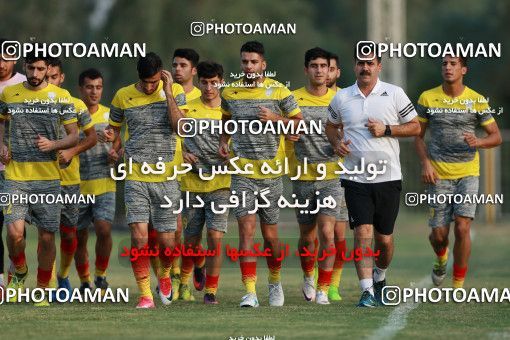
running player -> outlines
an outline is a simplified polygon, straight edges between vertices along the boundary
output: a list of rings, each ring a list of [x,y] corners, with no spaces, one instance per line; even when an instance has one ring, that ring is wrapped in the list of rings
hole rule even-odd
[[[195,250],[200,246],[204,224],[207,228],[207,239],[208,249],[212,251],[220,249],[223,236],[227,229],[228,209],[219,213],[220,205],[229,204],[230,192],[230,175],[217,174],[209,181],[202,180],[199,174],[199,170],[209,178],[213,166],[222,165],[224,159],[219,156],[217,151],[219,146],[219,134],[211,132],[183,138],[184,151],[183,155],[185,162],[193,165],[193,170],[185,175],[182,179],[183,196],[189,195],[190,201],[183,211],[184,245]],[[189,103],[189,110],[185,117],[200,120],[221,120],[222,116],[221,109],[220,85],[223,81],[223,66],[213,62],[202,62],[197,65],[199,85],[202,94],[201,97]],[[210,256],[205,260],[204,256],[182,256],[180,299],[193,300],[188,283],[194,263],[199,269],[204,267],[203,263],[195,264],[199,261],[205,261],[206,276],[204,302],[206,304],[218,304],[216,297],[221,264],[221,254]],[[197,204],[199,198],[207,205],[201,208],[194,208],[189,205]],[[195,279],[195,288],[200,291],[204,288],[202,282]]]
[[[260,170],[265,161],[274,169],[278,161],[283,163],[285,155],[283,135],[242,133],[240,127],[232,137],[232,151],[229,153],[229,135],[223,133],[220,140],[219,152],[222,157],[239,157],[238,163],[243,169],[245,164],[252,164],[254,174],[233,175],[231,188],[239,200],[243,199],[242,204],[234,209],[239,228],[239,250],[244,251],[253,250],[257,214],[259,215],[264,247],[272,250],[272,256],[266,258],[269,269],[269,306],[283,306],[284,296],[280,278],[281,262],[278,246],[278,233],[279,209],[277,202],[282,194],[283,188],[281,174],[262,174]],[[267,64],[264,56],[265,52],[262,43],[251,41],[244,44],[240,49],[241,64],[245,77],[225,88],[222,94],[222,109],[224,122],[244,120],[259,120],[265,123],[281,121],[286,124],[302,119],[301,113],[292,93],[282,84],[272,79],[265,78],[264,74]],[[259,307],[256,291],[256,257],[240,257],[242,280],[247,294],[243,296],[240,307]],[[270,203],[268,208],[258,208],[256,192],[260,193],[263,189],[265,200]]]
[[[339,293],[339,289],[341,278],[344,262],[342,255],[346,250],[346,245],[345,232],[347,225],[346,220],[337,220],[335,223],[334,232],[336,253],[331,280],[331,282],[328,293],[328,297],[330,301],[341,301],[342,299]],[[327,86],[334,91],[337,92],[341,89],[337,85],[337,81],[341,75],[341,71],[339,65],[339,56],[330,52],[329,59],[329,69],[327,79]],[[344,187],[341,188],[342,194],[342,199],[340,203],[341,208],[346,208],[344,193]]]
[[[199,60],[199,55],[195,50],[187,48],[183,48],[174,50],[172,65],[172,75],[176,83],[180,84],[184,89],[186,97],[186,102],[188,103],[195,99],[199,98],[201,94],[200,90],[193,85],[193,78],[197,72],[196,68]],[[181,258],[176,256],[172,265],[171,274],[174,300],[180,298],[180,287],[181,281],[179,258]],[[180,248],[182,237],[182,221],[181,214],[179,214],[177,228],[175,235],[176,241],[176,246]],[[181,160],[183,164],[182,155],[182,140],[180,136],[177,136],[176,158]],[[200,277],[200,282],[205,282],[205,275],[202,275],[203,271],[199,269],[197,273]],[[203,261],[199,261],[202,267],[205,263],[205,257]],[[152,262],[154,268],[155,263],[154,259]],[[177,180],[181,180],[180,175]]]
[[[421,94],[418,101],[418,111],[421,128],[421,134],[415,138],[415,145],[422,164],[422,181],[428,185],[428,193],[434,195],[448,194],[473,195],[478,194],[479,180],[479,158],[478,149],[494,148],[502,142],[498,126],[491,114],[486,111],[489,107],[484,97],[465,85],[463,81],[468,69],[465,58],[461,57],[445,56],[442,61],[442,85],[426,91]],[[453,249],[454,254],[453,269],[453,288],[462,288],[467,270],[471,247],[470,231],[471,223],[475,216],[476,203],[460,203],[446,202],[442,204],[429,202],[430,210],[429,225],[431,229],[429,239],[436,256],[431,275],[434,285],[440,286],[446,276],[450,223],[454,222],[455,243]],[[488,135],[481,138],[475,136],[475,131],[480,125]],[[427,127],[430,132],[430,138],[425,145],[424,138]]]
[[[347,221],[347,212],[345,206],[340,206],[343,199],[343,191],[335,171],[340,169],[338,163],[340,159],[334,152],[324,132],[320,135],[315,134],[301,135],[296,142],[287,142],[286,149],[287,155],[290,160],[291,177],[296,177],[292,182],[293,193],[297,202],[311,201],[306,212],[301,208],[296,208],[296,215],[300,230],[299,249],[307,248],[311,253],[315,252],[314,241],[317,237],[317,230],[320,242],[319,254],[323,254],[329,248],[335,248],[334,232],[335,221]],[[327,87],[327,76],[329,69],[329,52],[317,47],[306,51],[305,56],[304,71],[307,78],[307,85],[293,92],[305,120],[320,122],[325,126],[327,121],[329,104],[336,93]],[[328,294],[335,257],[331,256],[323,257],[319,262],[317,292],[315,287],[314,276],[315,257],[300,257],[302,267],[304,275],[303,294],[306,301],[315,301],[319,304],[329,304]],[[325,207],[317,208],[317,200],[321,201],[328,196],[335,198],[336,208]],[[319,212],[312,214],[308,212],[314,210]],[[323,170],[319,169],[319,165],[324,166]],[[306,174],[303,167],[306,162]],[[297,167],[303,169],[298,172]]]
[[[370,59],[360,60],[355,52],[355,65],[354,69],[357,79],[355,84],[338,92],[331,103],[326,131],[329,140],[338,155],[344,157],[343,163],[346,169],[365,169],[364,164],[374,165],[379,173],[374,175],[364,170],[358,177],[345,172],[341,176],[341,182],[345,190],[345,195],[349,216],[350,226],[354,229],[355,247],[365,249],[372,246],[372,239],[375,240],[375,252],[380,254],[375,260],[375,267],[372,274],[372,257],[367,256],[355,262],[362,293],[358,307],[374,307],[381,302],[382,289],[386,285],[385,274],[393,255],[393,231],[399,208],[402,175],[400,167],[398,137],[414,136],[419,134],[420,128],[413,105],[400,87],[380,81],[378,77],[382,67],[381,60],[374,51]],[[345,134],[345,139],[338,139],[338,129]]]
[[[65,202],[62,208],[60,220],[60,265],[59,270],[56,276],[58,283],[58,288],[62,288],[67,289],[71,294],[71,287],[68,275],[77,245],[77,238],[76,234],[78,219],[78,214],[79,204],[77,199],[80,193],[80,167],[79,154],[89,149],[95,145],[97,140],[89,112],[82,100],[72,97],[71,99],[76,109],[79,129],[83,132],[83,137],[77,145],[71,148],[59,151],[59,159],[62,165],[60,166],[61,180],[61,191],[63,196],[76,197],[76,202],[69,201]],[[62,88],[65,79],[65,75],[60,58],[50,58],[49,67],[47,74],[47,79],[48,83]]]
[[[172,202],[180,202],[180,189],[178,181],[166,179],[175,175],[173,169],[176,164],[174,157],[176,146],[176,133],[179,119],[183,117],[181,111],[188,112],[182,86],[174,83],[170,72],[163,70],[163,65],[160,57],[152,52],[139,59],[137,66],[139,81],[118,90],[112,102],[109,125],[104,131],[108,141],[114,141],[119,135],[122,125],[126,128],[125,152],[126,162],[132,165],[125,182],[125,196],[127,219],[131,232],[131,246],[139,250],[148,245],[148,227],[149,223],[156,229],[159,248],[160,267],[158,271],[159,295],[163,304],[167,305],[172,302],[172,289],[170,277],[170,271],[174,255],[175,233],[177,226],[177,217],[172,210],[160,206],[168,203],[167,198]],[[137,308],[155,308],[150,285],[149,257],[140,256],[131,263],[140,294],[140,298]],[[165,252],[167,247],[172,252]]]
[[[80,74],[78,84],[81,97],[87,107],[91,117],[98,143],[93,147],[80,154],[80,194],[85,195],[95,195],[95,203],[87,204],[80,204],[77,234],[78,243],[75,255],[75,264],[81,283],[80,290],[90,289],[89,259],[87,249],[88,229],[93,223],[96,236],[95,253],[95,274],[94,283],[96,287],[103,290],[109,287],[106,277],[112,246],[111,228],[115,213],[116,199],[116,184],[110,174],[110,169],[120,157],[117,151],[120,146],[114,147],[105,138],[103,131],[108,125],[110,109],[100,104],[103,90],[103,76],[97,69],[92,68],[84,71]]]
[[[69,92],[47,83],[48,59],[32,54],[25,58],[25,70],[28,81],[15,85],[6,87],[0,97],[0,156],[2,163],[7,164],[5,172],[5,192],[14,195],[41,194],[41,200],[35,203],[22,201],[12,202],[4,209],[5,221],[7,228],[7,242],[10,258],[16,270],[8,287],[16,289],[23,288],[28,271],[25,255],[25,243],[23,235],[25,228],[25,218],[30,212],[33,222],[38,228],[40,250],[38,260],[37,287],[46,288],[49,284],[55,259],[55,234],[59,229],[59,222],[61,210],[60,204],[50,201],[61,194],[60,175],[58,160],[58,151],[67,149],[78,144],[78,134],[76,113]],[[5,126],[4,122],[10,116],[10,129],[8,145],[3,144]],[[60,124],[63,124],[67,134],[64,138],[59,137]],[[45,298],[39,305],[44,306],[49,304]]]

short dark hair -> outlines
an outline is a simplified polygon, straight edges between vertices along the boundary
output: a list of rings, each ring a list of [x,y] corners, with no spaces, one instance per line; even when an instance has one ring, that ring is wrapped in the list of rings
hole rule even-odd
[[[467,56],[463,56],[459,55],[458,57],[460,62],[463,67],[467,67],[468,58]]]
[[[265,51],[263,44],[257,41],[249,41],[242,45],[242,46],[240,50],[240,53],[245,52],[252,53],[256,53],[264,57]]]
[[[200,62],[197,66],[197,70],[198,78],[203,78],[208,79],[213,78],[217,76],[221,79],[223,79],[223,75],[224,71],[222,65],[212,61],[202,61],[204,62]]]
[[[163,64],[161,58],[157,54],[153,52],[148,52],[145,57],[140,57],[137,64],[137,68],[139,79],[143,79],[151,77],[155,75],[155,74],[163,69]]]
[[[32,49],[32,51],[27,54],[24,59],[24,60],[26,64],[30,64],[34,63],[38,61],[44,61],[45,64],[49,66],[50,58],[44,55],[41,55],[39,52],[36,56],[36,52]]]
[[[61,73],[64,73],[62,62],[60,58],[56,57],[49,57],[48,60],[48,65],[52,67],[59,67]]]
[[[339,61],[339,56],[337,54],[330,52],[329,53],[329,59],[330,61],[335,59],[336,63],[338,69],[340,64]]]
[[[310,49],[305,52],[305,59],[304,64],[307,68],[310,62],[311,61],[319,58],[323,58],[326,60],[329,66],[329,59],[330,53],[325,50],[319,47],[315,47],[315,48]]]
[[[363,55],[362,51],[361,51],[363,47],[368,46],[374,54],[376,60],[377,59],[379,64],[380,63],[381,63],[382,58],[379,54],[379,47],[377,43],[371,42],[363,42],[356,44],[356,45],[354,49],[354,54],[353,56],[355,63],[358,59],[358,55]]]
[[[99,78],[103,79],[103,77],[100,71],[94,68],[89,68],[80,73],[78,81],[78,83],[80,87],[84,85],[85,83],[85,78],[90,78],[88,79],[94,80]]]
[[[173,57],[181,57],[191,62],[192,67],[196,67],[199,61],[199,55],[194,49],[188,48],[179,48],[174,51]]]

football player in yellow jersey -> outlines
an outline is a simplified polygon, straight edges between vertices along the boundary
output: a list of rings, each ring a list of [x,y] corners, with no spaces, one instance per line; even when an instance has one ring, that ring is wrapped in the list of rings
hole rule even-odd
[[[422,180],[428,187],[428,193],[432,195],[451,194],[459,194],[465,196],[478,195],[479,179],[479,161],[478,148],[492,148],[500,144],[502,140],[497,123],[487,110],[490,108],[485,98],[465,85],[463,81],[468,70],[465,57],[447,56],[442,59],[442,85],[422,93],[419,98],[417,109],[421,126],[421,134],[415,138],[416,149],[422,165]],[[446,277],[446,266],[448,258],[449,232],[451,222],[454,222],[455,243],[453,249],[454,256],[453,267],[453,288],[463,288],[471,249],[470,231],[471,223],[475,216],[476,203],[466,202],[457,203],[447,201],[442,204],[429,201],[430,211],[429,225],[431,229],[429,240],[436,255],[431,276],[433,283],[439,287]],[[486,137],[477,137],[474,130],[481,125],[486,133]],[[430,132],[431,138],[425,144],[424,137],[427,128]]]
[[[8,287],[22,290],[28,271],[25,255],[25,241],[23,236],[25,228],[25,219],[31,210],[31,221],[38,227],[40,248],[38,259],[37,287],[48,288],[55,259],[55,232],[59,231],[60,205],[50,202],[51,197],[55,198],[61,194],[60,177],[58,162],[58,151],[67,149],[78,144],[78,133],[76,111],[69,92],[47,83],[48,58],[38,57],[33,53],[25,58],[25,70],[28,81],[15,85],[6,87],[0,96],[0,159],[6,166],[5,193],[23,195],[40,194],[43,198],[34,203],[15,202],[8,205],[4,211],[7,228],[7,242],[10,258],[15,268],[14,274]],[[3,122],[10,116],[10,131],[8,145],[4,145],[3,140],[5,127]],[[64,125],[66,136],[60,139],[60,125]],[[39,305],[44,306],[48,305],[46,298]]]
[[[86,106],[80,99],[72,97],[74,102],[78,117],[78,125],[84,136],[77,145],[71,148],[59,151],[59,159],[61,163],[61,179],[62,195],[66,194],[70,196],[78,196],[80,193],[80,169],[79,154],[95,146],[97,139],[93,126],[90,115]],[[71,287],[69,279],[69,272],[77,245],[77,230],[79,202],[68,203],[64,204],[61,214],[60,229],[60,266],[56,278],[58,282],[58,288],[62,288],[67,289],[71,294]],[[48,83],[61,87],[65,80],[65,75],[60,58],[51,58],[47,75],[47,79]]]
[[[307,248],[312,254],[316,251],[314,243],[318,234],[320,241],[319,254],[324,253],[326,249],[335,247],[334,238],[334,231],[335,221],[347,221],[347,212],[343,198],[343,191],[335,171],[341,169],[338,164],[340,160],[333,150],[324,132],[320,134],[301,135],[295,142],[290,141],[286,142],[286,151],[290,165],[293,190],[296,200],[303,202],[307,201],[311,202],[305,214],[302,208],[295,211],[300,230],[299,249]],[[305,120],[326,124],[328,115],[328,107],[335,94],[333,90],[329,89],[326,82],[329,69],[329,52],[317,47],[309,50],[305,54],[304,71],[307,78],[307,85],[292,92],[295,97]],[[304,277],[303,288],[302,292],[306,301],[315,301],[319,304],[329,304],[328,294],[335,256],[321,256],[319,262],[317,291],[314,285],[314,257],[300,257]],[[321,208],[316,205],[317,200],[322,200],[331,196],[335,201],[335,207]],[[323,172],[319,173],[319,167],[324,167]],[[305,173],[303,165],[307,164]],[[312,214],[312,210],[317,212]]]
[[[95,287],[103,290],[107,288],[106,273],[108,266],[112,247],[111,226],[115,215],[116,195],[116,184],[110,174],[110,168],[119,160],[120,146],[120,138],[115,146],[106,141],[103,131],[108,124],[109,118],[109,108],[100,104],[103,90],[103,76],[97,69],[91,68],[80,73],[78,81],[80,96],[86,105],[91,116],[98,142],[94,147],[80,154],[80,192],[84,195],[95,195],[95,203],[87,204],[80,204],[77,234],[78,243],[74,257],[76,268],[81,282],[80,291],[90,288],[90,281],[89,261],[87,248],[88,228],[93,224],[96,236],[95,255]]]
[[[266,133],[255,133],[249,130],[244,133],[239,130],[232,135],[222,134],[220,141],[219,152],[222,158],[239,157],[239,166],[251,165],[253,170],[252,174],[236,174],[232,176],[231,189],[243,203],[233,209],[239,226],[239,250],[253,251],[257,214],[260,218],[260,224],[265,248],[271,249],[272,256],[266,257],[269,273],[268,282],[270,306],[282,306],[284,302],[284,295],[281,283],[281,261],[278,236],[279,210],[278,202],[283,192],[282,174],[263,174],[261,170],[264,163],[274,168],[279,164],[283,164],[285,156],[285,136]],[[264,47],[259,41],[249,41],[242,46],[240,52],[241,66],[245,77],[225,88],[222,93],[222,111],[224,124],[231,120],[236,122],[257,119],[264,123],[269,122],[280,122],[285,125],[294,124],[303,118],[293,95],[284,85],[272,79],[264,77],[264,72],[267,66]],[[240,257],[241,278],[246,290],[241,302],[240,307],[259,307],[256,293],[257,267],[256,257]],[[261,190],[265,192],[266,207],[262,208],[258,206],[258,194]],[[231,153],[228,143],[231,139]]]
[[[202,237],[202,230],[205,224],[207,231],[207,241],[208,249],[212,251],[220,249],[223,236],[227,229],[228,209],[220,213],[217,209],[222,205],[228,205],[230,197],[230,175],[217,174],[209,181],[202,180],[199,173],[210,174],[212,167],[222,165],[224,161],[217,153],[219,141],[219,133],[211,131],[189,137],[183,138],[183,157],[186,162],[193,165],[193,169],[184,176],[181,182],[183,194],[190,197],[189,205],[184,208],[183,215],[184,243],[186,247],[192,246],[194,250],[199,247]],[[220,85],[223,81],[223,66],[213,62],[202,62],[197,65],[199,84],[202,93],[201,97],[189,103],[189,110],[185,117],[208,121],[220,121],[222,116],[221,108]],[[191,300],[192,296],[188,286],[188,282],[195,263],[194,287],[200,291],[205,287],[204,304],[217,304],[216,296],[221,264],[221,253],[206,257],[202,256],[182,256],[180,299]],[[200,200],[206,203],[202,208],[191,207]],[[197,271],[201,271],[199,275],[195,275]],[[203,276],[205,280],[197,280]]]
[[[15,71],[16,60],[12,60],[13,55],[6,54],[6,46],[2,45],[9,40],[1,38],[0,41],[0,45],[5,46],[0,57],[0,94],[6,86],[13,85],[21,82],[26,81],[26,76]],[[3,230],[3,212],[0,210],[0,289],[5,287],[4,278],[4,255]],[[0,163],[0,187],[3,187],[4,173],[5,166]],[[13,270],[10,270],[8,276],[10,280]],[[12,268],[12,262],[10,268]]]
[[[339,293],[339,288],[344,262],[341,254],[346,251],[346,245],[345,232],[347,224],[346,221],[339,221],[338,219],[335,223],[334,232],[336,254],[331,281],[328,293],[328,299],[331,301],[340,301],[342,299]],[[338,55],[330,52],[329,55],[329,69],[327,77],[327,86],[337,93],[340,89],[337,85],[337,81],[341,74],[341,72]],[[342,195],[341,207],[346,207],[344,195]],[[340,190],[344,191],[343,186]]]
[[[179,121],[182,117],[182,112],[188,112],[183,87],[174,82],[170,72],[163,70],[163,65],[160,57],[151,51],[138,60],[137,67],[139,82],[119,89],[112,102],[108,127],[104,130],[107,140],[112,141],[119,137],[119,133],[122,126],[126,129],[124,148],[124,152],[129,168],[126,175],[125,188],[125,195],[127,222],[131,230],[131,247],[141,250],[148,245],[149,223],[156,230],[159,247],[160,267],[158,271],[159,296],[163,304],[167,305],[172,302],[172,287],[170,277],[170,271],[175,253],[175,232],[177,228],[177,216],[172,209],[165,208],[169,200],[174,203],[180,201],[180,187],[173,169],[182,163],[176,156],[176,133],[179,128]],[[141,255],[131,262],[134,275],[141,294],[137,308],[155,308],[153,297],[150,287],[150,257]]]

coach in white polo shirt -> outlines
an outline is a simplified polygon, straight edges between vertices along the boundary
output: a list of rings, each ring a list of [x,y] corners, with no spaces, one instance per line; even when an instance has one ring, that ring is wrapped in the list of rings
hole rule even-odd
[[[359,60],[355,54],[355,65],[354,69],[357,79],[355,84],[338,92],[330,104],[326,134],[336,153],[344,158],[344,166],[350,173],[341,174],[342,185],[345,189],[345,197],[349,215],[350,226],[354,231],[355,247],[362,247],[365,253],[366,247],[372,247],[372,239],[375,239],[374,251],[381,251],[375,261],[376,265],[372,274],[372,258],[366,257],[355,263],[362,292],[358,307],[374,307],[381,302],[381,292],[385,284],[385,272],[391,261],[393,253],[393,231],[396,218],[398,214],[402,179],[399,156],[400,151],[397,137],[406,137],[419,135],[420,127],[414,107],[402,88],[380,81],[378,77],[382,67],[380,57],[375,58],[375,54],[369,54],[370,60]],[[342,138],[338,138],[338,129]],[[377,165],[378,175],[374,170]]]

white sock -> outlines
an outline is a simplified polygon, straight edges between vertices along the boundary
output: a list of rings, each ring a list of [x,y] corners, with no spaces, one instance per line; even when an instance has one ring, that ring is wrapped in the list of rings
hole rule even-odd
[[[385,273],[387,269],[382,269],[375,266],[374,269],[373,275],[373,279],[375,282],[379,282],[384,280],[385,278]]]
[[[310,276],[310,277],[305,276],[304,279],[304,281],[308,283],[312,283],[312,285],[315,281],[315,277],[314,276]]]
[[[367,290],[372,294],[370,295],[374,295],[373,284],[373,279],[369,278],[367,279],[363,279],[359,280],[360,285],[362,292],[366,291]]]

